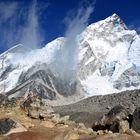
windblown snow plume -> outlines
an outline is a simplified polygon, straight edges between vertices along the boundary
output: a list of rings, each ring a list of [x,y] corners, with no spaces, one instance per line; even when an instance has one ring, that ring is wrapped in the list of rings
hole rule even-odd
[[[18,17],[16,17],[16,14],[18,10],[18,3],[16,2],[11,2],[13,3],[2,1],[4,2],[0,2],[0,25],[1,33],[0,37],[1,47],[6,47],[6,49],[10,47],[7,47],[11,44],[12,46],[18,43],[14,40],[18,40],[17,37],[18,39],[18,35],[19,34],[15,35],[14,36],[15,32],[17,33],[17,30],[16,32],[15,29],[16,25],[17,27],[16,22],[16,21]],[[15,44],[12,43],[14,42]]]
[[[28,46],[32,48],[37,48],[39,45],[39,43],[41,39],[39,36],[40,36],[39,29],[38,16],[36,12],[37,12],[37,3],[38,2],[34,1],[30,8],[28,12],[27,22],[24,29],[23,30],[22,39],[21,37],[22,41],[21,39],[22,44],[25,44],[23,45]]]
[[[77,35],[81,33],[84,30],[88,23],[89,19],[90,16],[94,9],[92,4],[92,6],[81,7],[76,11],[71,11],[72,15],[67,16],[64,21],[66,21],[65,22],[67,29],[65,33],[66,40],[65,41],[63,48],[60,50],[55,59],[54,66],[55,64],[55,72],[56,70],[61,79],[68,81],[74,80],[75,78],[76,73],[76,69],[78,58],[78,44]],[[77,14],[72,14],[75,13]]]

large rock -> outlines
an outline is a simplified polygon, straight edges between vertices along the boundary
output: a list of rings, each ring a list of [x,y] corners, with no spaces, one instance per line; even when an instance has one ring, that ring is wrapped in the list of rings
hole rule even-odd
[[[129,122],[126,120],[122,120],[124,121],[120,121],[119,124],[119,133],[125,133],[129,131]]]
[[[13,98],[9,99],[6,95],[0,94],[0,107],[15,107],[17,104],[17,100],[19,99]]]
[[[111,125],[115,123],[118,123],[119,121],[127,119],[127,118],[129,114],[129,113],[123,106],[119,105],[118,105],[114,107],[102,118],[102,123],[104,124]]]
[[[133,115],[132,124],[131,128],[132,126],[132,129],[139,133],[140,133],[140,107],[137,107],[134,112]]]
[[[101,130],[111,130],[113,132],[119,132],[123,133],[129,129],[129,125],[127,120],[129,115],[129,113],[123,106],[119,105],[118,105],[114,107],[107,113],[107,114],[102,117],[100,121],[99,121],[94,124],[93,125],[92,129],[96,131]]]
[[[53,109],[49,106],[45,105],[45,104],[40,97],[36,96],[31,96],[27,97],[27,98],[21,106],[21,107],[26,113],[29,117],[36,119],[43,119],[48,116],[48,114],[52,113],[53,111]]]
[[[16,127],[16,122],[15,122],[11,119],[7,118],[5,119],[1,119],[0,122],[0,134],[5,134],[9,132],[12,128]]]

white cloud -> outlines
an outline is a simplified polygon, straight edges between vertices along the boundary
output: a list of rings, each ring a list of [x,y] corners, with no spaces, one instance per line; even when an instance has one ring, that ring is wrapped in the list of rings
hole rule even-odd
[[[0,3],[0,27],[1,31],[0,42],[1,46],[6,47],[4,48],[9,48],[13,46],[19,44],[17,43],[22,43],[25,47],[26,48],[35,48],[40,46],[43,39],[43,35],[40,34],[40,26],[38,18],[42,13],[48,7],[48,3],[44,3],[43,6],[39,3],[39,5],[36,0],[33,0],[33,2],[29,4],[29,2],[27,5],[22,1],[13,2],[11,1],[6,2],[4,1]]]
[[[39,25],[37,11],[37,4],[35,0],[34,2],[29,9],[28,13],[27,22],[24,28],[23,29],[22,36],[21,40],[22,44],[31,48],[37,48],[39,44],[40,41],[39,36]]]
[[[15,14],[18,8],[18,6],[17,2],[7,3],[9,2],[0,2],[0,18],[1,22],[6,22],[12,18],[14,18],[12,17],[16,15]]]

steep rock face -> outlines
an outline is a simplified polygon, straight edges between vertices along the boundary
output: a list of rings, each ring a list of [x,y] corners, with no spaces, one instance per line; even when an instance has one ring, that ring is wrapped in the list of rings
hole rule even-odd
[[[58,77],[51,73],[51,72],[48,68],[46,63],[40,65],[36,65],[32,67],[25,72],[22,72],[19,78],[18,82],[18,86],[12,90],[11,90],[5,94],[9,96],[10,97],[26,97],[33,94],[39,96],[44,99],[54,100],[59,99],[72,95],[76,93],[77,83],[78,82],[74,82],[71,84],[67,83],[67,81],[64,81]]]
[[[115,14],[112,15],[104,20],[94,23],[88,26],[81,34],[77,35],[77,39],[79,51],[77,55],[78,57],[78,61],[77,76],[75,80],[70,82],[62,80],[57,74],[51,71],[51,66],[54,59],[57,54],[63,49],[66,39],[61,37],[47,44],[44,48],[40,49],[31,50],[31,51],[24,49],[20,44],[14,47],[3,54],[0,55],[0,93],[5,93],[11,97],[21,96],[25,96],[30,91],[39,95],[45,99],[55,100],[59,98],[67,97],[76,93],[81,94],[84,88],[84,97],[90,96],[107,94],[111,93],[118,92],[125,90],[139,88],[140,80],[140,38],[138,34],[134,31],[128,30],[126,26],[120,18],[120,17]]]

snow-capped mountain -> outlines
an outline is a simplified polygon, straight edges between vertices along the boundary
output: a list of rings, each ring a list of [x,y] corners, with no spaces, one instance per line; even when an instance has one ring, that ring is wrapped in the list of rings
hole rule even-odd
[[[140,38],[138,34],[133,30],[129,30],[120,18],[120,17],[115,14],[111,15],[113,16],[107,18],[107,19],[92,24],[85,29],[80,36],[80,40],[79,38],[80,44],[80,72],[79,76],[82,81],[82,83],[90,95],[91,97],[92,95],[105,94],[119,92],[122,90],[126,90],[131,89],[138,88],[138,87],[140,83],[140,71],[139,67],[140,63]]]
[[[78,58],[77,79],[72,83],[68,83],[59,78],[56,73],[53,73],[50,68],[55,57],[63,48],[64,44],[67,39],[63,37],[58,38],[51,42],[41,49],[29,50],[24,49],[23,45],[18,45],[10,49],[4,53],[0,55],[0,93],[6,94],[12,97],[22,96],[26,96],[27,92],[31,91],[40,94],[44,98],[53,100],[58,98],[63,100],[63,97],[69,97],[70,95],[75,99],[75,92],[78,98],[84,98],[88,96],[101,95],[118,92],[125,90],[134,89],[139,88],[140,82],[140,38],[138,34],[133,30],[129,30],[120,18],[120,17],[114,14],[104,20],[94,23],[88,26],[81,34],[77,35],[77,39],[79,51],[77,54]]]

